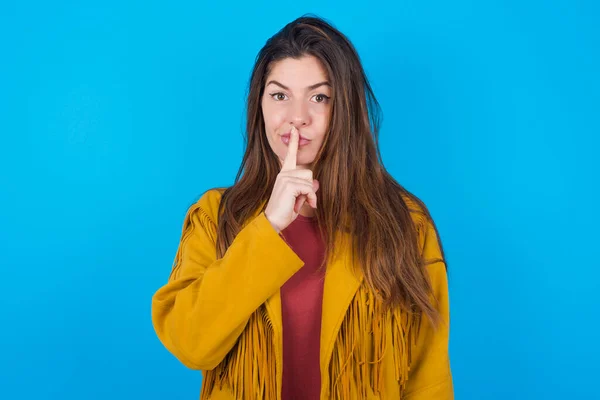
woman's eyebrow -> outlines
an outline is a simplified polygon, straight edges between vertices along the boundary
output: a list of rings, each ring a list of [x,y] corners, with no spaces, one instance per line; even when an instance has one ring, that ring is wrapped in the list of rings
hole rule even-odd
[[[331,84],[327,81],[323,81],[307,87],[307,90],[313,90],[323,85],[327,85],[327,86],[331,87]],[[274,84],[286,90],[290,90],[289,88],[279,82],[275,80],[272,80],[267,83],[267,87],[270,84]]]

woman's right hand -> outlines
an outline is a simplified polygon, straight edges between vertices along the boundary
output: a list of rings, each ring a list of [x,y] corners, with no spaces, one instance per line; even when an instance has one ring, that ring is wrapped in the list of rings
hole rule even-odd
[[[319,182],[313,178],[313,172],[309,169],[296,169],[299,134],[295,126],[292,126],[287,154],[282,164],[282,168],[277,176],[272,193],[265,210],[265,215],[269,221],[277,231],[279,233],[296,219],[305,201],[307,201],[311,207],[317,208],[317,201],[316,192],[319,187]]]

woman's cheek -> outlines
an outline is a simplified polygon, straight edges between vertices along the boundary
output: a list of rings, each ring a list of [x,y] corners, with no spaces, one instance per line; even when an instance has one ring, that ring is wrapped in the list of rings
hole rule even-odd
[[[312,110],[314,114],[324,115],[329,113],[330,109],[331,108],[329,104],[316,103],[312,103],[311,106],[311,110]]]

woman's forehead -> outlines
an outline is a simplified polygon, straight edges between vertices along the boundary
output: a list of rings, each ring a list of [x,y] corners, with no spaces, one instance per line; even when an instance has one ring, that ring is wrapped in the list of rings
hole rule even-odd
[[[267,85],[273,80],[287,87],[292,90],[304,90],[315,84],[328,80],[328,76],[320,61],[315,56],[305,56],[298,59],[290,57],[274,62],[270,69],[266,82]]]

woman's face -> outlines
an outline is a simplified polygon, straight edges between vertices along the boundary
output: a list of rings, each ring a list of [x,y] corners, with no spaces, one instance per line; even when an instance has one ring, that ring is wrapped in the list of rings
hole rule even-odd
[[[281,165],[286,155],[288,146],[281,136],[290,135],[292,123],[301,135],[297,154],[297,169],[310,169],[315,157],[323,142],[325,134],[329,124],[331,109],[330,99],[332,95],[332,90],[325,71],[318,59],[313,56],[306,56],[299,59],[286,58],[275,63],[271,66],[271,71],[267,78],[261,103],[267,138],[272,149],[279,159]]]

